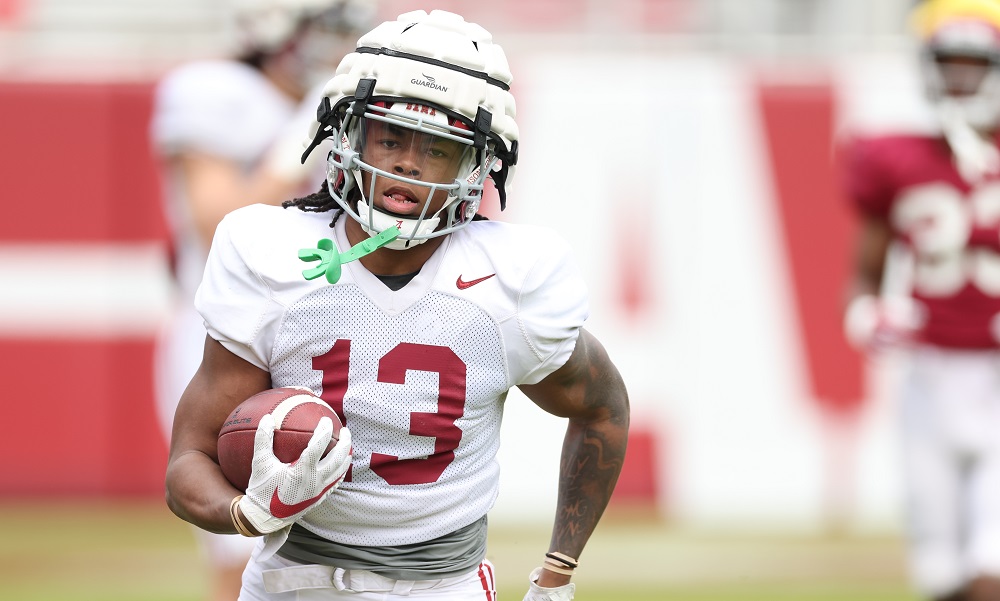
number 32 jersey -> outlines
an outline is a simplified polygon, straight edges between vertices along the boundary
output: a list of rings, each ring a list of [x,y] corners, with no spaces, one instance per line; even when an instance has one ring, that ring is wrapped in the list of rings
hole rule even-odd
[[[913,253],[912,296],[925,306],[927,319],[921,335],[924,341],[937,346],[957,348],[994,348],[1000,345],[1000,223],[1000,180],[993,176],[974,186],[963,180],[953,162],[948,144],[940,137],[899,135],[856,139],[846,150],[846,185],[849,196],[861,213],[886,220],[895,235],[909,246]]]
[[[538,382],[568,361],[588,312],[586,287],[566,245],[545,228],[479,220],[448,236],[415,278],[398,291],[392,291],[356,261],[344,264],[340,280],[331,286],[323,276],[308,282],[301,273],[317,265],[300,261],[297,251],[316,246],[320,239],[331,238],[342,253],[349,248],[342,214],[333,230],[328,226],[332,215],[257,205],[231,212],[218,227],[196,303],[210,335],[234,353],[271,374],[272,386],[308,386],[332,406],[353,433],[354,460],[346,481],[299,523],[328,540],[350,545],[402,545],[430,540],[471,524],[490,510],[498,493],[499,467],[496,458],[504,400],[510,387]]]

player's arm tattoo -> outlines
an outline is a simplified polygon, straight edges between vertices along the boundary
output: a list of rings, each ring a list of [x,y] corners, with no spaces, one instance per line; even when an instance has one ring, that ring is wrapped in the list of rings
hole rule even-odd
[[[553,380],[545,384],[555,386],[561,401],[554,406],[540,405],[554,413],[569,417],[569,423],[563,444],[557,510],[550,549],[578,557],[596,526],[610,499],[622,467],[627,443],[629,420],[629,403],[625,386],[618,371],[599,342],[586,331],[582,331],[571,359],[551,376]]]

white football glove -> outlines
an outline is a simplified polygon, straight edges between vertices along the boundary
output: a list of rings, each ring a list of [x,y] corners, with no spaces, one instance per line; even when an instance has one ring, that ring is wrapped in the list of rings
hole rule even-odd
[[[575,590],[575,583],[570,583],[559,587],[547,588],[538,586],[536,583],[543,569],[540,567],[534,569],[529,576],[529,590],[524,597],[523,601],[573,601]]]
[[[913,343],[927,318],[923,306],[911,298],[903,296],[882,298],[871,295],[862,295],[852,300],[847,307],[844,318],[844,327],[846,338],[851,345],[858,349],[877,352],[896,347],[906,346]]]
[[[332,421],[327,417],[322,418],[298,460],[290,464],[282,463],[273,453],[274,419],[269,414],[262,417],[255,436],[251,475],[245,496],[239,502],[240,510],[256,529],[263,534],[271,533],[289,526],[310,509],[319,503],[340,484],[351,464],[352,458],[351,433],[345,426],[341,428],[338,442],[325,457],[321,458],[332,437]]]

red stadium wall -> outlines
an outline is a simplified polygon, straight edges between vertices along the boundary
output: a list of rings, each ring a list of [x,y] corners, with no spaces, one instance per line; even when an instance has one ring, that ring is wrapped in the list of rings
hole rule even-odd
[[[157,201],[158,185],[148,149],[147,124],[150,112],[151,86],[135,84],[62,84],[0,83],[0,163],[3,173],[0,244],[78,243],[83,245],[163,240],[165,232]],[[93,338],[0,337],[0,360],[5,378],[5,434],[0,437],[0,496],[66,495],[161,495],[166,453],[153,410],[150,364],[152,353],[152,339]]]
[[[788,317],[797,323],[808,370],[810,393],[826,414],[840,418],[856,415],[864,397],[862,356],[845,342],[841,326],[842,304],[851,266],[850,252],[856,224],[840,191],[833,163],[835,107],[834,90],[829,83],[801,86],[761,83],[758,89],[758,103],[764,129],[786,257],[794,288],[794,305],[798,315]]]

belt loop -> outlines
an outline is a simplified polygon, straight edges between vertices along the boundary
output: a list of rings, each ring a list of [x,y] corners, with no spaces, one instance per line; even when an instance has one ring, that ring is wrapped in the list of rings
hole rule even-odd
[[[343,591],[348,589],[349,585],[349,575],[348,578],[348,582],[345,584],[345,576],[347,576],[346,570],[342,568],[335,568],[332,578],[332,585],[339,591]]]
[[[398,595],[409,595],[410,592],[415,582],[411,580],[396,580],[393,586],[391,593]]]

